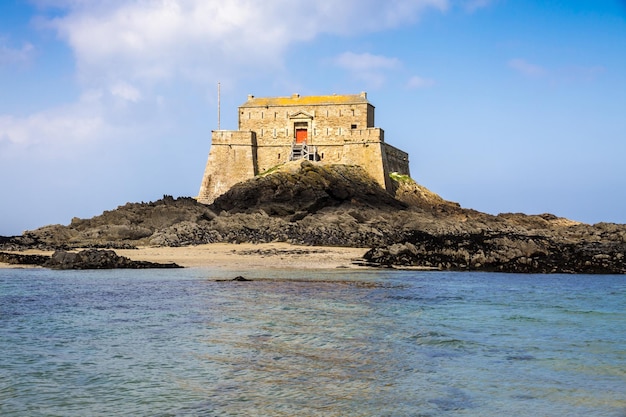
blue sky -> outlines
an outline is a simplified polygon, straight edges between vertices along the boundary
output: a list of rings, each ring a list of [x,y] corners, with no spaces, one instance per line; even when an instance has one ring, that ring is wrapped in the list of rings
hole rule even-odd
[[[249,95],[274,96],[365,92],[376,109],[376,126],[384,129],[386,141],[410,153],[411,175],[419,183],[462,206],[494,214],[502,212],[549,213],[585,222],[626,222],[626,1],[444,0],[314,0],[125,0],[7,0],[0,2],[0,178],[3,198],[0,207],[0,235],[11,235],[48,224],[68,224],[74,216],[88,218],[129,202],[153,201],[165,195],[196,196],[209,149],[211,130],[217,128],[217,82],[221,82],[221,128],[236,129],[237,108]]]

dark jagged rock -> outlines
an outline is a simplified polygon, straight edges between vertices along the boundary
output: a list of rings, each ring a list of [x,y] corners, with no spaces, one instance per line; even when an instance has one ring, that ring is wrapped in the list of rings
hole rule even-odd
[[[79,252],[55,251],[43,266],[53,269],[137,269],[160,268],[182,268],[174,263],[163,264],[144,261],[134,261],[126,257],[119,256],[112,250],[87,249]]]
[[[229,279],[217,279],[216,282],[249,282],[253,280],[249,279],[248,279],[242,276],[236,276],[235,278]]]
[[[11,242],[12,248],[0,244],[0,248],[6,250],[18,250],[28,248],[44,250],[83,248],[130,249],[137,246],[151,244],[150,240],[156,232],[179,225],[185,222],[197,225],[204,225],[215,216],[207,206],[197,203],[195,199],[189,198],[181,198],[175,199],[169,196],[164,196],[164,198],[155,202],[145,203],[129,203],[114,210],[104,212],[100,215],[89,219],[82,219],[74,218],[68,226],[56,225],[50,225],[31,231],[27,231],[21,236],[13,238]],[[178,245],[205,243],[205,241],[191,241],[179,239]]]
[[[600,274],[626,274],[626,265],[625,261],[626,243],[598,242],[588,245],[584,244],[558,243],[552,239],[542,236],[529,236],[498,232],[491,232],[476,234],[434,236],[424,232],[414,232],[406,241],[388,246],[371,249],[363,256],[369,266],[422,267],[449,270],[472,270],[525,273],[577,273]]]
[[[242,282],[251,281],[251,280],[246,278],[242,276],[238,276],[232,279],[234,280],[231,281],[237,281]]]
[[[40,266],[45,264],[51,257],[45,255],[23,254],[12,253],[4,252],[0,252],[0,262],[9,264],[14,265],[36,265]]]
[[[174,263],[170,263],[164,264],[145,261],[135,261],[123,256],[119,256],[112,250],[87,249],[79,252],[70,252],[63,250],[55,251],[51,256],[41,255],[19,254],[14,253],[0,252],[0,262],[17,265],[29,265],[40,266],[55,269],[135,269],[166,268],[182,268]]]

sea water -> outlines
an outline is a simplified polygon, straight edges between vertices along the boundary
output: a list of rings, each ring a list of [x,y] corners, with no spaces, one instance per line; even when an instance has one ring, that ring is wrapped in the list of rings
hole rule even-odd
[[[626,416],[626,276],[532,275],[374,270],[282,271],[271,270],[247,272],[206,269],[163,270],[53,271],[41,269],[0,269],[0,416],[506,416]],[[243,275],[253,282],[217,281]]]

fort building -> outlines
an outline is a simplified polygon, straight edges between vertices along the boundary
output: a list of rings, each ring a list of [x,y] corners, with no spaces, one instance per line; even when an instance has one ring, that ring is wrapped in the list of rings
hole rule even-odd
[[[374,126],[374,107],[367,99],[365,92],[353,95],[301,96],[259,98],[249,95],[247,101],[238,108],[238,130],[212,130],[211,146],[202,182],[197,200],[202,203],[209,204],[235,184],[263,173],[278,165],[294,160],[305,159],[322,163],[356,165],[363,167],[381,186],[391,192],[392,184],[389,174],[393,172],[410,176],[407,153],[386,143],[383,129]]]

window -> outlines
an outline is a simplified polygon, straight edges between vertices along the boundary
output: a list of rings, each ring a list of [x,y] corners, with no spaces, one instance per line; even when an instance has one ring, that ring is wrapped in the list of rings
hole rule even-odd
[[[357,129],[357,124],[351,124],[351,129]]]

